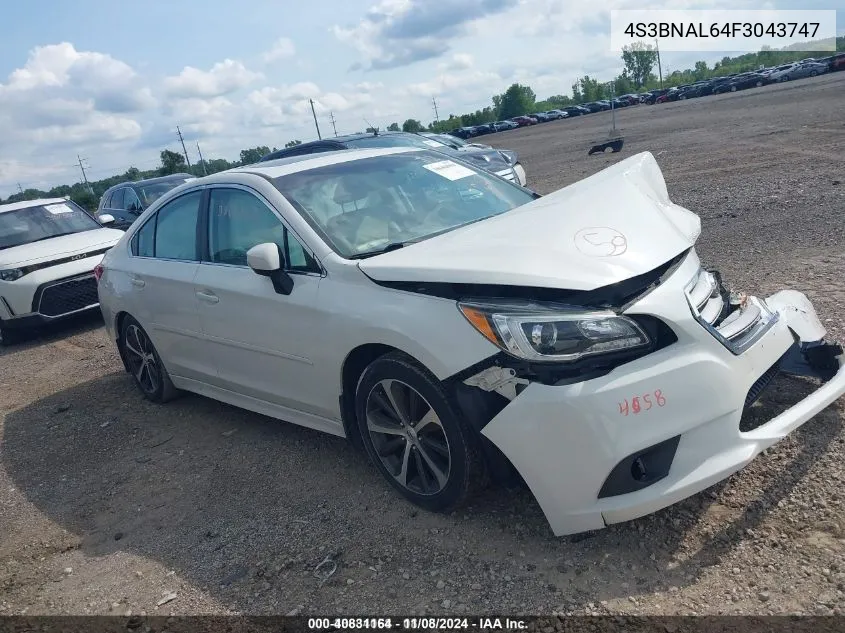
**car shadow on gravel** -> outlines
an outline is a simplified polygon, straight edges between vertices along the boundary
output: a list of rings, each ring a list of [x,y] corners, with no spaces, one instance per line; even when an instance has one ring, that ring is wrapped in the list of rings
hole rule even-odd
[[[102,328],[104,324],[102,313],[98,310],[65,318],[55,322],[29,329],[16,332],[19,337],[15,342],[7,346],[0,346],[0,357],[8,359],[17,354],[39,346],[66,339]]]
[[[50,396],[6,415],[0,457],[18,490],[44,514],[78,537],[78,548],[92,558],[123,550],[157,561],[235,609],[256,613],[285,612],[299,605],[364,613],[397,606],[440,612],[437,579],[449,578],[446,588],[467,611],[548,612],[562,605],[575,612],[587,604],[690,585],[709,567],[717,564],[788,496],[839,432],[840,421],[830,408],[791,437],[780,461],[764,457],[757,473],[742,472],[734,478],[751,477],[760,484],[755,498],[733,503],[730,491],[734,479],[652,516],[585,535],[554,539],[535,501],[526,490],[489,490],[463,511],[447,516],[425,513],[402,501],[345,440],[277,421],[189,394],[163,407],[142,399],[125,373],[113,373]],[[339,571],[325,584],[314,578],[314,567],[327,556],[337,556]],[[428,594],[414,582],[419,575],[432,585]],[[793,396],[813,388],[803,384],[792,384]]]

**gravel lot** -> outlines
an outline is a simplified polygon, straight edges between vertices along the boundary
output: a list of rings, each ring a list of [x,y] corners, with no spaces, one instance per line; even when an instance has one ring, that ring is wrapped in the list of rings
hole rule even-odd
[[[190,395],[161,408],[141,399],[96,318],[74,321],[0,354],[0,614],[377,613],[626,613],[630,614],[845,613],[845,441],[842,400],[726,482],[656,515],[585,535],[555,539],[528,491],[492,489],[455,516],[430,515],[401,500],[347,442]],[[728,285],[765,295],[788,285],[808,292],[833,338],[845,339],[845,248],[845,174],[842,170],[845,129],[842,114],[845,73],[716,97],[618,111],[618,124],[627,136],[622,153],[586,157],[587,147],[610,127],[609,112],[502,133],[484,140],[521,152],[532,186],[545,194],[637,152],[650,149],[662,167],[673,199],[703,216],[703,235],[698,247],[705,262],[721,267]],[[763,416],[814,388],[799,379],[783,379],[754,413]],[[337,571],[324,583],[313,572],[327,556],[337,561]]]

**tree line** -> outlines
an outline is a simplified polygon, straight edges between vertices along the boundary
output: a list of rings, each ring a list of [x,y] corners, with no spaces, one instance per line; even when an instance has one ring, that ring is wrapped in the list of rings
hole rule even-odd
[[[491,97],[492,104],[476,111],[459,115],[450,114],[448,118],[430,122],[427,126],[417,119],[408,119],[401,124],[395,122],[386,127],[390,131],[420,132],[427,131],[443,133],[465,126],[474,126],[535,112],[555,109],[608,98],[612,96],[661,88],[660,77],[654,73],[658,62],[657,51],[650,45],[639,43],[624,48],[622,55],[624,70],[620,75],[605,83],[587,74],[572,83],[570,95],[558,94],[539,100],[530,86],[514,83],[502,93]],[[200,161],[188,167],[184,155],[166,149],[161,151],[159,168],[143,171],[131,166],[126,172],[96,181],[90,181],[90,189],[83,183],[56,186],[47,191],[30,188],[10,196],[0,203],[8,203],[38,198],[67,196],[91,212],[96,208],[101,196],[109,187],[124,182],[178,173],[189,173],[198,177],[257,162],[261,157],[277,149],[265,145],[240,150],[238,160],[230,161],[220,158]],[[710,66],[704,61],[697,61],[693,68],[682,70],[663,69],[662,87],[668,88],[716,77],[784,64],[806,58],[806,51],[764,50],[759,52],[724,58]],[[837,37],[836,51],[845,51],[845,37]],[[303,141],[291,140],[284,147],[292,147]],[[377,128],[367,128],[366,132],[374,132]]]

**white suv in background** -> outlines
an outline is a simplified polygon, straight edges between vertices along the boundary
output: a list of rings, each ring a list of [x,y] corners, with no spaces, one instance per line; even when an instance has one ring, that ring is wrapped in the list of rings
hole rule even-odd
[[[99,222],[72,201],[62,198],[34,200],[0,205],[0,344],[9,344],[22,328],[28,328],[98,307],[97,287],[93,271],[104,255],[123,235],[123,231],[107,228],[100,224],[112,221],[111,215],[101,216]]]

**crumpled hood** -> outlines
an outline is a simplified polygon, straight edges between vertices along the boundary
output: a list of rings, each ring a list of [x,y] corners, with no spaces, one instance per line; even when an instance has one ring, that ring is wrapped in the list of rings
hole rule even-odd
[[[0,268],[10,268],[37,264],[111,247],[124,235],[123,231],[107,228],[101,228],[81,232],[0,250]]]
[[[367,276],[379,281],[493,284],[578,290],[590,290],[627,279],[654,269],[693,245],[700,234],[700,217],[670,201],[662,173],[651,152],[642,152],[574,184],[508,212],[405,247],[360,261],[358,266]]]

